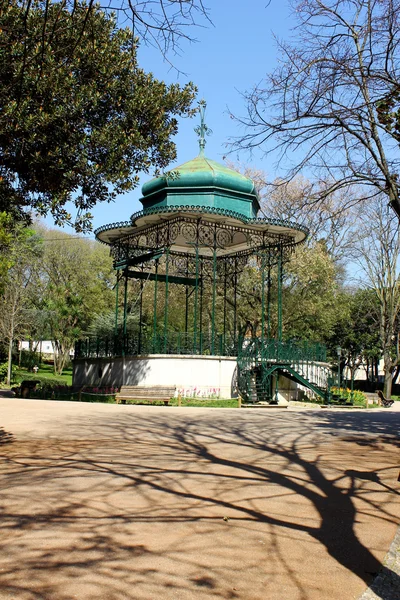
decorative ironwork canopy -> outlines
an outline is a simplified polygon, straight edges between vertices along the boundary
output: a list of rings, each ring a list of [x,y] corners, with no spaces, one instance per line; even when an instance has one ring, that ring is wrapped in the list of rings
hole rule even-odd
[[[243,323],[238,315],[238,283],[247,265],[254,264],[259,273],[261,289],[261,335],[268,337],[270,333],[272,279],[275,278],[278,297],[278,338],[282,338],[282,268],[294,247],[304,241],[308,232],[305,227],[291,221],[256,217],[260,206],[258,195],[252,180],[204,156],[205,135],[210,132],[204,120],[205,102],[200,106],[201,124],[198,128],[200,151],[199,156],[161,177],[156,177],[142,187],[143,210],[132,215],[129,221],[114,223],[101,227],[95,232],[98,240],[110,246],[118,276],[116,295],[115,340],[107,340],[107,351],[143,353],[181,351],[190,354],[208,353],[236,355],[239,335],[243,335]],[[183,330],[179,331],[171,313],[171,286],[178,286],[178,293],[182,298]],[[127,328],[127,319],[138,304],[139,312],[135,332]],[[143,303],[144,289],[150,285],[154,290],[150,309],[149,295]],[[124,281],[123,300],[120,307],[119,284]],[[119,317],[122,308],[122,324]]]
[[[121,224],[111,225],[96,231],[96,235],[99,240],[112,246],[114,259],[119,260],[124,255],[144,253],[148,251],[168,247],[171,253],[186,253],[195,255],[197,250],[201,257],[212,257],[215,250],[219,259],[241,253],[250,254],[273,247],[291,248],[305,239],[306,230],[288,222],[270,221],[266,219],[255,219],[251,222],[244,222],[238,218],[215,213],[202,213],[191,207],[176,207],[175,210],[148,213],[143,211],[133,216],[132,223],[121,227]]]

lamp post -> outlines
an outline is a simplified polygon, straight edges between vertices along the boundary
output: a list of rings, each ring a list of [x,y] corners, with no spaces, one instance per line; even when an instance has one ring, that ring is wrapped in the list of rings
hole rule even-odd
[[[340,392],[340,366],[341,352],[342,350],[340,346],[339,345],[336,349],[337,354],[338,358],[338,382],[339,394]]]

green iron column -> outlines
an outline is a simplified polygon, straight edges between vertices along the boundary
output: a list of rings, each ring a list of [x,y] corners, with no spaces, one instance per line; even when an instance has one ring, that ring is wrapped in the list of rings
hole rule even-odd
[[[139,315],[139,322],[138,343],[138,354],[141,354],[142,344],[142,326],[143,304],[143,295],[144,283],[142,278],[140,281],[140,294]],[[143,266],[142,268],[142,274],[143,272]]]
[[[227,268],[226,261],[224,261],[224,291],[223,312],[223,341],[224,355],[226,352],[226,325],[227,313]]]
[[[157,303],[158,281],[158,268],[159,260],[158,258],[155,262],[155,277],[154,292],[153,315],[153,353],[157,352],[156,351],[156,347],[157,325]]]
[[[118,272],[117,275],[116,292],[115,315],[114,337],[113,352],[114,356],[118,355],[120,350],[119,351],[118,332],[118,328],[119,306],[119,285],[120,275]]]
[[[271,251],[269,248],[268,261],[268,273],[267,278],[268,276],[267,287],[267,340],[270,340],[271,336],[271,289],[272,285],[271,276]]]
[[[125,355],[126,346],[127,324],[127,300],[128,284],[128,280],[127,271],[125,271],[124,295],[124,300],[123,321],[123,355]]]
[[[194,315],[193,326],[194,330],[193,333],[193,353],[196,354],[197,348],[197,316],[198,294],[199,270],[199,255],[198,246],[196,246],[195,271],[195,279],[194,302]]]
[[[200,349],[199,347],[200,354],[202,354],[203,348],[203,331],[202,327],[203,321],[203,288],[204,280],[203,265],[203,261],[201,261],[200,266],[200,278],[201,282],[200,293],[200,307],[199,322],[200,344]]]
[[[128,279],[126,271],[125,273],[124,294],[124,302],[123,323],[123,332],[124,336],[126,336],[127,330],[127,301],[128,283]]]
[[[278,341],[281,342],[282,340],[282,295],[283,273],[282,267],[283,259],[283,248],[281,244],[280,248],[278,260]]]
[[[263,254],[261,258],[261,342],[263,343],[264,339],[265,321],[265,255]]]
[[[217,261],[216,249],[214,246],[213,257],[213,272],[212,303],[211,326],[211,337],[212,335],[211,344],[211,355],[214,355],[215,343],[215,320],[216,298],[216,283]]]
[[[185,333],[187,338],[188,328],[188,318],[189,298],[189,288],[187,284],[185,287]],[[188,278],[189,274],[188,257],[186,259],[186,278]]]
[[[234,284],[234,303],[233,310],[234,308],[233,323],[233,333],[234,347],[236,350],[237,336],[237,259],[235,256],[234,269],[234,276],[233,280]]]
[[[164,353],[167,354],[167,340],[168,334],[167,336],[168,320],[168,305],[169,285],[168,281],[169,261],[169,247],[166,250],[166,265],[165,278],[166,276],[165,283],[165,292],[164,315]]]
[[[116,288],[116,295],[115,314],[115,323],[114,332],[116,338],[118,334],[118,318],[119,298],[119,277],[117,273],[117,280],[115,290]]]

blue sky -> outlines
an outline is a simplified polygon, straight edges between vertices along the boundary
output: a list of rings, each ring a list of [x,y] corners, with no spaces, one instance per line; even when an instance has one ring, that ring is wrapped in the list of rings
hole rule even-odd
[[[230,138],[241,134],[238,126],[228,113],[228,107],[235,115],[245,115],[245,104],[241,94],[263,79],[264,74],[273,68],[277,60],[277,52],[273,33],[288,40],[293,23],[289,3],[276,0],[251,0],[246,3],[229,0],[205,1],[210,7],[210,15],[214,25],[205,23],[205,27],[192,29],[190,34],[197,39],[197,43],[182,42],[181,55],[170,55],[170,59],[181,73],[170,67],[157,50],[143,45],[139,51],[139,63],[145,70],[153,72],[156,77],[169,83],[193,81],[199,89],[198,99],[204,98],[207,103],[206,122],[213,132],[207,139],[206,156],[223,163],[223,157],[227,152],[226,144]],[[107,223],[128,220],[131,214],[142,208],[139,199],[141,194],[139,187],[109,204],[99,204],[92,210],[94,229]],[[178,157],[176,162],[170,165],[171,168],[195,157],[198,152],[197,137],[193,130],[198,123],[198,118],[181,120],[178,134],[176,138]],[[251,159],[247,156],[232,155],[231,159],[251,164],[258,168],[262,168],[271,176],[277,175],[272,157],[265,159],[255,156]],[[50,217],[45,220],[48,226],[54,226]],[[141,180],[141,185],[150,177],[146,174]]]

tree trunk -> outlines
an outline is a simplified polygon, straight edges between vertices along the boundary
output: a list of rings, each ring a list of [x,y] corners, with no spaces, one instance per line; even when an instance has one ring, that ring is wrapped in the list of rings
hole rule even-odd
[[[69,348],[68,344],[67,347],[63,344],[57,341],[53,341],[54,355],[54,370],[56,375],[62,375],[64,368],[69,356]]]
[[[364,367],[363,367],[365,371],[366,375],[366,381],[369,382],[370,382],[371,377],[370,368],[370,363],[368,358],[364,358],[365,362],[363,363]]]
[[[390,372],[385,371],[384,380],[384,388],[383,393],[386,398],[389,399],[391,398],[392,382],[392,376]]]
[[[395,384],[396,384],[398,377],[400,373],[400,365],[397,365],[395,368],[392,381],[392,385]]]
[[[15,315],[14,306],[12,306],[10,310],[10,318],[8,334],[8,339],[9,343],[8,348],[8,358],[7,379],[7,385],[11,385],[12,367],[12,349],[14,340],[15,324]]]
[[[390,399],[391,397],[392,384],[393,374],[393,370],[394,366],[391,359],[390,354],[390,348],[385,348],[383,353],[384,363],[384,386],[383,393],[386,398]]]
[[[10,336],[8,348],[8,361],[7,376],[7,380],[6,382],[9,387],[11,384],[12,364],[12,354],[13,338],[11,334]]]

